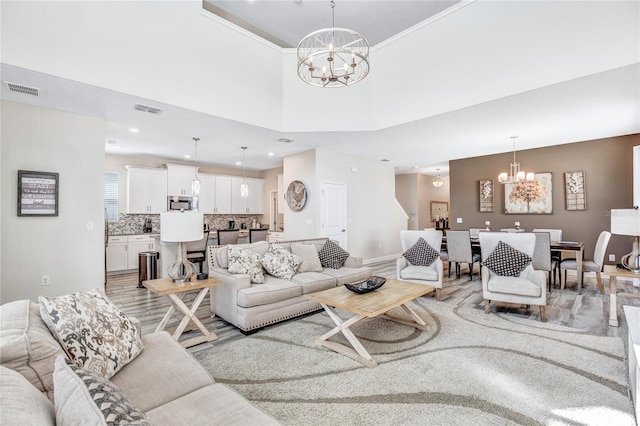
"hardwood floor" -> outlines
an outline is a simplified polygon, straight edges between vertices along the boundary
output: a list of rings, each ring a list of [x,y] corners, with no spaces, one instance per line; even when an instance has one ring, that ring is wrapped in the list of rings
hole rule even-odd
[[[618,307],[619,327],[608,326],[609,299],[608,294],[600,294],[595,284],[595,278],[585,274],[585,286],[580,295],[577,294],[575,276],[569,276],[566,290],[552,289],[547,301],[547,322],[582,329],[595,334],[610,336],[626,336],[627,325],[622,308],[623,304],[640,306],[640,299],[618,297]],[[166,297],[154,295],[144,288],[137,288],[137,273],[108,276],[106,292],[110,299],[128,315],[136,317],[142,324],[143,333],[152,333],[171,305]],[[460,278],[455,278],[453,271],[450,279],[446,277],[446,269],[441,303],[463,306],[469,306],[480,310],[484,309],[480,277],[476,266],[473,280],[469,280],[467,267],[463,265]],[[196,313],[198,317],[208,329],[220,336],[218,341],[241,338],[245,336],[238,329],[217,317],[211,316],[208,294]],[[520,306],[492,303],[492,312],[498,312],[539,321],[539,308],[525,309]],[[374,275],[390,278],[396,278],[395,260],[367,265],[373,268]],[[640,287],[634,287],[632,283],[618,280],[618,290],[634,294],[640,294]],[[217,342],[212,342],[192,348],[196,350]],[[179,319],[176,315],[171,325],[177,325]],[[185,333],[182,338],[191,338],[190,333]],[[195,297],[196,292],[192,292],[189,297]],[[609,281],[605,278],[605,288]]]

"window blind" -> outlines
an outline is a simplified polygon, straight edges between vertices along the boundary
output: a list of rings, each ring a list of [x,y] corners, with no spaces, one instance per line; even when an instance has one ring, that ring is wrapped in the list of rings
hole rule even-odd
[[[118,174],[114,172],[105,172],[104,175],[104,204],[108,221],[118,221]]]

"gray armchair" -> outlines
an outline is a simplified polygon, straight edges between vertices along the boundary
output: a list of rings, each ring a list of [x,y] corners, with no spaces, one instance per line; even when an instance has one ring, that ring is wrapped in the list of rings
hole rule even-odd
[[[430,266],[425,266],[411,265],[405,257],[399,257],[396,262],[397,276],[398,280],[411,282],[421,284],[430,285],[436,288],[436,298],[440,301],[443,277],[443,262],[439,256]],[[421,237],[436,251],[440,252],[442,241],[442,231],[438,230],[400,230],[400,236],[403,253],[412,247]]]
[[[485,314],[489,313],[490,301],[529,305],[538,305],[540,309],[540,315],[541,321],[546,322],[546,300],[547,296],[546,275],[544,271],[534,270],[531,262],[520,272],[519,276],[502,276],[497,274],[485,265],[481,272],[482,278],[483,295],[485,306]],[[536,236],[532,233],[505,233],[483,232],[479,236],[483,263],[490,256],[500,241],[533,258],[536,244]]]

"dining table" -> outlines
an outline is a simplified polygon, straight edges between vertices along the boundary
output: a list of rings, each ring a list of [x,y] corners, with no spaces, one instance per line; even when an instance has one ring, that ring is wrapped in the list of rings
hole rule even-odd
[[[584,243],[579,241],[550,241],[550,249],[552,253],[568,254],[575,257],[576,262],[578,289],[578,294],[580,294],[583,283],[583,265]],[[480,253],[480,244],[479,237],[470,237],[472,249],[478,253]],[[443,236],[442,249],[446,251],[446,236]],[[566,282],[561,277],[561,289],[564,289]]]

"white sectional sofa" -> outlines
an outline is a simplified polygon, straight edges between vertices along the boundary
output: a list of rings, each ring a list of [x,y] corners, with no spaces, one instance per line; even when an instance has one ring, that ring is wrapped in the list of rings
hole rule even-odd
[[[228,246],[208,246],[208,257],[209,275],[221,280],[222,284],[212,288],[211,299],[211,310],[216,315],[246,332],[291,318],[321,309],[321,305],[308,299],[309,294],[348,283],[359,282],[372,276],[372,269],[362,266],[362,257],[349,256],[342,267],[336,269],[324,267],[317,271],[298,272],[289,280],[265,274],[265,284],[252,284],[248,274],[234,274],[229,272],[227,256]],[[328,238],[282,241],[276,244],[290,250],[293,244],[313,245],[319,253]],[[245,248],[261,256],[268,251],[269,243],[262,241],[249,244],[238,244],[233,247]]]

